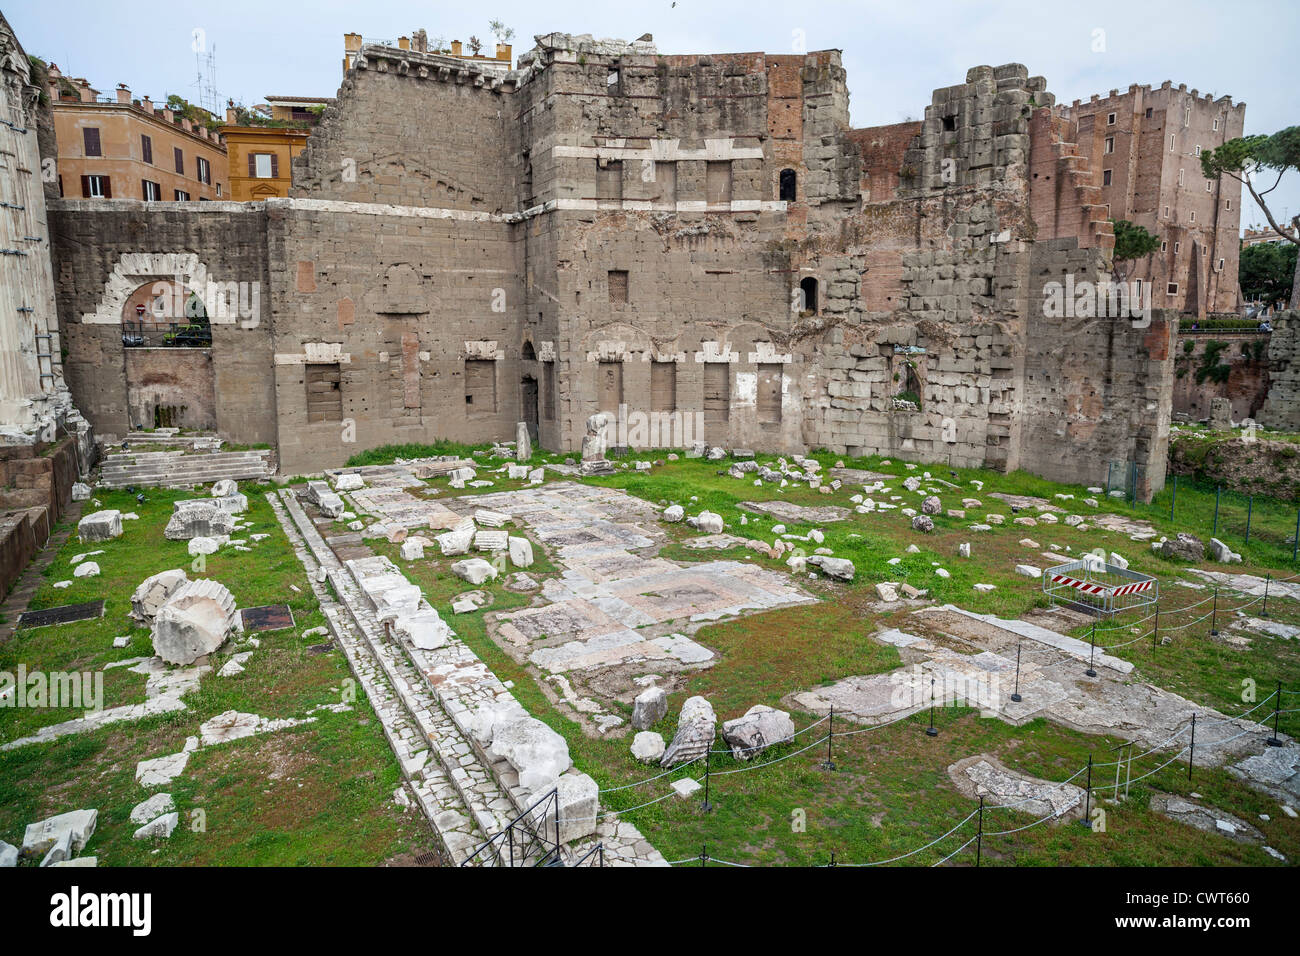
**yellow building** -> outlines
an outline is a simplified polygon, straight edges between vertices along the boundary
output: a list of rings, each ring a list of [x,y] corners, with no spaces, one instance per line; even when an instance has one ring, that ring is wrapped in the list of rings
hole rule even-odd
[[[227,109],[227,124],[221,127],[229,158],[231,198],[236,201],[255,201],[273,197],[287,197],[292,183],[292,160],[304,147],[321,109],[334,101],[328,98],[269,96],[265,103],[251,110],[241,110],[232,106]]]
[[[136,100],[124,83],[118,86],[114,97],[102,97],[85,79],[64,77],[53,63],[47,70],[57,146],[56,168],[61,196],[68,198],[98,198],[161,201],[202,201],[228,198],[227,153],[220,135],[203,122],[195,122],[165,106],[157,106],[146,96]]]

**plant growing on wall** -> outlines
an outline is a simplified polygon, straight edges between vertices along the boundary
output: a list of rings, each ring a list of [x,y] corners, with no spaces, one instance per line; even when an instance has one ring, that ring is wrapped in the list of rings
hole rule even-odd
[[[1218,147],[1201,152],[1202,173],[1209,179],[1225,174],[1244,184],[1264,214],[1269,226],[1275,233],[1293,246],[1300,246],[1300,213],[1293,215],[1288,223],[1279,223],[1277,216],[1269,209],[1265,197],[1274,190],[1288,171],[1300,172],[1300,126],[1292,126],[1270,135],[1258,135],[1230,140]],[[1295,281],[1300,271],[1300,260],[1296,260],[1292,270],[1293,280],[1289,299],[1290,309],[1300,308],[1300,281]],[[1274,182],[1266,188],[1256,188],[1256,178],[1265,182],[1271,178]]]
[[[1115,245],[1112,261],[1112,271],[1116,282],[1125,282],[1135,261],[1148,256],[1157,251],[1160,245],[1159,236],[1151,233],[1143,227],[1126,220],[1111,219],[1115,236]]]
[[[1228,343],[1217,340],[1212,340],[1206,343],[1205,350],[1201,358],[1201,363],[1196,372],[1196,384],[1203,384],[1208,380],[1223,385],[1228,379],[1231,372],[1231,366],[1219,361],[1220,354],[1228,347]]]

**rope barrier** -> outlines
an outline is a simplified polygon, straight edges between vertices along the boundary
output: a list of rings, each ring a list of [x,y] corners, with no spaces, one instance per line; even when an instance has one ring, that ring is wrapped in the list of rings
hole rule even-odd
[[[662,778],[670,775],[704,758],[697,757],[692,760],[682,764],[675,766],[664,772],[637,782],[616,787],[610,788],[603,788],[598,792],[603,793],[611,793],[636,787]]]
[[[963,844],[946,857],[936,863],[931,865],[933,868],[942,865],[950,860],[969,846],[978,838],[976,837],[971,837],[967,842]]]

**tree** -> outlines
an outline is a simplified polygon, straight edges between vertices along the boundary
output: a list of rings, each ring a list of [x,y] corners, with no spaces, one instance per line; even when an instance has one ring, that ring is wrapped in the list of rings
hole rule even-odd
[[[471,35],[467,42],[471,54],[477,56],[480,52],[482,48],[482,43],[477,36]]]
[[[1280,224],[1264,198],[1277,187],[1286,171],[1300,171],[1300,126],[1293,126],[1269,135],[1259,135],[1229,140],[1217,148],[1203,152],[1201,158],[1202,170],[1207,179],[1227,175],[1244,184],[1264,214],[1270,228],[1278,235],[1294,246],[1300,245],[1300,214],[1293,216],[1288,224]],[[1300,309],[1300,277],[1294,269],[1289,308]],[[1274,170],[1277,174],[1272,185],[1259,191],[1254,181],[1258,176],[1267,179]]]
[[[1115,242],[1113,257],[1113,275],[1117,283],[1126,280],[1133,262],[1150,255],[1160,248],[1160,238],[1150,233],[1143,227],[1126,220],[1112,220]]]
[[[500,20],[494,19],[489,21],[489,27],[499,44],[509,44],[515,35],[515,31]]]
[[[1239,264],[1239,283],[1243,296],[1258,300],[1271,307],[1288,301],[1292,294],[1296,270],[1296,261],[1300,246],[1289,244],[1270,242],[1246,246],[1241,250]]]

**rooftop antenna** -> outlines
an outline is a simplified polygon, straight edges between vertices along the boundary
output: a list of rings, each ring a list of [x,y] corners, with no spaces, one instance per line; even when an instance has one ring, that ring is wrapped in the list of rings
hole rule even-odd
[[[217,117],[225,116],[221,107],[221,100],[216,87],[216,72],[215,45],[208,46],[203,35],[194,37],[194,47],[196,59],[196,81],[192,85],[196,90],[195,104]]]

